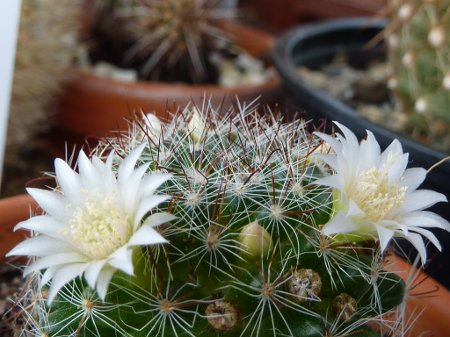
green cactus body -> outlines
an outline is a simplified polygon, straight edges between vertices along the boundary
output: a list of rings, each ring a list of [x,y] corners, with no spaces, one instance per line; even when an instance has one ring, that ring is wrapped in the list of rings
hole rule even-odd
[[[28,301],[33,301],[26,309],[30,334],[54,336],[125,336],[266,337],[372,336],[377,335],[366,323],[379,321],[382,314],[397,307],[404,299],[404,283],[396,276],[387,272],[373,273],[374,266],[382,265],[382,259],[370,245],[336,243],[322,236],[320,229],[332,211],[332,194],[328,189],[309,184],[322,174],[310,153],[320,144],[306,132],[303,120],[282,124],[273,115],[261,116],[250,106],[237,113],[220,115],[211,108],[203,109],[201,121],[196,127],[203,131],[195,135],[189,122],[193,114],[187,110],[174,116],[170,123],[164,124],[158,138],[152,134],[155,130],[136,131],[130,135],[132,142],[112,140],[96,149],[101,153],[113,146],[119,155],[128,153],[123,143],[148,142],[140,159],[142,163],[151,163],[150,170],[173,173],[173,177],[161,189],[162,193],[171,195],[172,199],[159,206],[177,216],[177,221],[159,227],[158,231],[168,240],[168,244],[135,249],[135,277],[118,272],[114,275],[104,302],[79,277],[64,287],[49,308],[45,301],[45,290],[39,291],[37,287],[30,287]]]
[[[385,31],[389,49],[389,61],[392,77],[389,83],[397,101],[399,110],[409,115],[409,123],[414,135],[444,151],[448,151],[450,144],[449,132],[450,116],[448,109],[450,103],[450,0],[434,0],[430,1],[414,0],[407,1],[392,1],[392,14],[389,25]]]

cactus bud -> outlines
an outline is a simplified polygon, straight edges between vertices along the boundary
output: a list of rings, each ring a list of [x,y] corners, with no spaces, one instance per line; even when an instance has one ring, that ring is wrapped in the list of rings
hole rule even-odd
[[[407,3],[401,6],[398,11],[398,17],[404,22],[408,20],[411,16],[413,12],[413,7],[411,4]]]
[[[255,221],[243,227],[239,235],[239,240],[246,252],[253,257],[258,257],[266,255],[269,251],[273,244],[271,235],[256,221]]]
[[[394,49],[398,47],[399,43],[399,40],[397,35],[395,34],[390,34],[387,39],[388,43],[390,48]]]
[[[190,133],[190,135],[194,142],[199,143],[204,135],[206,131],[206,124],[198,109],[194,106],[192,109],[193,114],[188,125],[188,129]]]
[[[405,67],[405,68],[410,69],[414,66],[415,60],[415,54],[411,51],[407,51],[402,58],[402,62]]]
[[[398,88],[398,79],[396,77],[392,77],[388,79],[387,85],[389,89],[393,90],[397,88]]]
[[[161,132],[162,124],[161,120],[154,114],[152,113],[146,113],[143,119],[144,124],[147,128],[148,132],[148,135],[152,140],[157,141],[160,136]]]
[[[300,269],[293,272],[291,277],[288,282],[288,287],[290,293],[296,296],[296,300],[300,303],[317,299],[320,293],[322,284],[320,276],[318,273],[311,269]]]
[[[208,322],[213,329],[217,331],[229,331],[233,329],[236,325],[238,320],[238,311],[236,307],[228,301],[223,300],[219,300],[208,305],[205,312]]]
[[[357,304],[356,300],[349,295],[345,293],[342,293],[336,297],[333,302],[333,310],[336,316],[338,316],[340,320],[346,321],[348,320],[356,313],[357,309]]]
[[[446,90],[450,91],[450,73],[449,73],[445,75],[443,79],[442,84],[445,90]]]
[[[431,46],[435,48],[441,47],[443,44],[445,40],[445,34],[444,29],[442,26],[438,26],[438,27],[433,28],[430,32],[428,36],[428,41]]]
[[[422,97],[418,99],[417,99],[415,103],[415,109],[418,113],[422,114],[426,112],[427,110],[428,105],[426,99]]]

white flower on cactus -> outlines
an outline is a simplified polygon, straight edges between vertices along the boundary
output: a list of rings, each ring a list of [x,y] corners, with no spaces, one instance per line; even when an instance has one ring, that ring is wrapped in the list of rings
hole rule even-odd
[[[420,254],[423,264],[426,260],[426,252],[423,236],[431,242],[440,250],[441,246],[437,238],[429,229],[433,227],[450,230],[450,223],[435,213],[423,210],[437,203],[448,201],[444,195],[430,190],[416,190],[426,177],[426,170],[422,168],[406,168],[408,161],[408,154],[403,152],[400,142],[395,139],[382,153],[378,143],[371,132],[367,130],[367,138],[359,143],[355,135],[347,127],[335,122],[343,134],[337,134],[336,138],[322,133],[315,133],[323,140],[329,144],[335,153],[316,155],[333,169],[334,174],[316,180],[315,184],[326,186],[333,188],[334,213],[330,221],[323,226],[323,234],[330,236],[335,235],[337,239],[347,238],[353,240],[379,239],[381,251],[385,250],[392,237],[402,237],[410,241]]]
[[[83,275],[90,287],[94,288],[103,300],[106,295],[108,286],[114,273],[118,270],[133,276],[132,250],[136,246],[161,244],[167,241],[153,228],[174,219],[173,215],[166,213],[149,213],[154,207],[168,199],[170,196],[154,194],[155,190],[170,178],[169,174],[145,174],[149,165],[144,165],[134,168],[145,146],[141,145],[124,158],[118,168],[117,175],[113,171],[114,152],[110,154],[105,162],[94,156],[90,161],[82,150],[78,159],[79,174],[72,170],[67,163],[60,159],[55,159],[55,171],[60,190],[51,191],[31,188],[27,191],[37,202],[44,211],[44,215],[36,216],[18,224],[15,229],[25,229],[35,232],[36,236],[30,238],[17,245],[8,255],[25,255],[37,257],[36,261],[25,269],[24,275],[45,269],[41,284],[46,284],[52,280],[47,300],[51,303],[61,288],[76,277]]]

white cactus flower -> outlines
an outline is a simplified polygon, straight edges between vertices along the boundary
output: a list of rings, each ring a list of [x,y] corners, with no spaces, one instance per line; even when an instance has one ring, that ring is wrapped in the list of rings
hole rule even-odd
[[[105,163],[95,155],[90,161],[82,150],[78,159],[79,174],[72,170],[67,163],[60,159],[55,159],[55,171],[60,190],[51,191],[33,188],[29,188],[28,192],[37,202],[44,211],[44,215],[36,216],[18,224],[15,229],[27,229],[38,234],[17,245],[8,255],[25,255],[37,257],[36,261],[25,269],[24,276],[45,268],[42,278],[43,285],[52,280],[47,300],[51,303],[61,288],[75,278],[83,275],[90,287],[96,290],[100,298],[104,299],[112,276],[118,270],[133,276],[132,250],[134,246],[161,244],[167,242],[153,227],[174,219],[173,215],[166,213],[147,214],[156,206],[170,197],[154,194],[155,190],[170,178],[169,174],[145,174],[149,165],[134,168],[144,148],[143,144],[126,156],[118,168],[117,177],[113,170],[114,153],[110,154]]]
[[[440,250],[441,246],[438,240],[429,228],[435,227],[450,230],[450,223],[435,213],[423,210],[437,203],[448,201],[444,195],[430,190],[417,190],[418,186],[423,182],[426,176],[426,170],[422,168],[406,168],[408,161],[408,154],[403,152],[400,142],[396,139],[382,153],[378,143],[371,132],[367,130],[367,138],[359,143],[355,135],[347,127],[335,122],[343,134],[337,134],[336,138],[322,133],[316,133],[319,137],[330,145],[334,153],[317,155],[334,170],[334,174],[317,180],[315,184],[331,187],[334,191],[334,213],[331,220],[325,224],[322,230],[325,235],[335,235],[337,239],[347,236],[352,240],[379,239],[381,251],[385,250],[392,237],[402,237],[411,242],[418,251],[424,264],[426,260],[426,250],[422,236],[428,239]]]

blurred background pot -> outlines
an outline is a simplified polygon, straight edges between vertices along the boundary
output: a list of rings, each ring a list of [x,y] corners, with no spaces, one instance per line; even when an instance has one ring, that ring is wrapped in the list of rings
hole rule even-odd
[[[406,314],[404,323],[406,327],[412,326],[406,332],[405,336],[413,337],[422,336],[447,337],[450,330],[450,322],[448,318],[450,315],[450,292],[441,284],[423,272],[415,268],[401,258],[394,256],[389,257],[390,263],[386,269],[397,274],[403,278],[409,288],[407,297],[405,310]]]
[[[167,108],[173,108],[176,101],[176,107],[183,107],[190,102],[201,105],[204,98],[211,101],[214,106],[220,106],[224,110],[237,100],[249,102],[261,96],[261,103],[270,103],[275,101],[279,88],[279,78],[275,75],[267,81],[256,85],[241,85],[233,87],[228,87],[212,84],[196,84],[168,83],[152,81],[138,81],[133,83],[106,78],[80,71],[75,80],[70,83],[66,88],[58,103],[58,112],[55,130],[55,135],[64,138],[73,143],[80,143],[88,136],[99,137],[110,135],[110,131],[124,130],[128,128],[127,120],[140,111],[155,113],[161,117],[167,117]],[[273,36],[252,27],[231,20],[223,23],[220,27],[232,36],[235,43],[253,56],[264,59],[268,57],[274,42]]]
[[[28,231],[20,231],[14,232],[13,230],[16,224],[29,218],[31,213],[32,214],[37,211],[38,207],[35,201],[28,195],[19,195],[17,196],[0,199],[0,212],[1,216],[0,223],[0,263],[5,262],[5,254],[13,248],[18,243],[24,239],[27,235]]]

